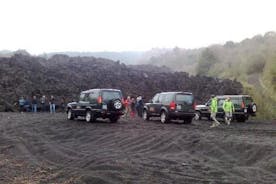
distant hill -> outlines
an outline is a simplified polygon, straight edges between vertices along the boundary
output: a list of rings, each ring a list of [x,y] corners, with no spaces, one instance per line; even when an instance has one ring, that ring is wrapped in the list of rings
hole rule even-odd
[[[142,56],[144,52],[129,51],[117,52],[113,52],[104,51],[100,52],[62,52],[46,53],[42,55],[39,55],[42,57],[49,58],[55,55],[61,54],[62,55],[66,55],[72,57],[92,57],[109,59],[115,61],[119,61],[126,64],[138,64],[138,62]]]
[[[178,91],[189,91],[193,92],[198,103],[202,103],[209,98],[212,93],[225,94],[237,94],[242,92],[242,86],[239,82],[233,81],[227,79],[223,80],[215,78],[202,76],[190,76],[186,73],[182,72],[172,72],[164,67],[158,67],[150,65],[130,66],[123,63],[101,58],[89,57],[71,57],[64,55],[55,55],[48,59],[20,54],[16,54],[10,57],[4,57],[0,58],[0,111],[9,110],[15,110],[15,105],[19,97],[23,95],[29,97],[36,94],[39,98],[42,95],[54,95],[57,99],[59,105],[59,100],[62,96],[66,97],[67,102],[78,98],[80,91],[95,88],[115,88],[122,89],[125,96],[130,95],[135,96],[140,95],[144,96],[147,101],[157,92],[175,90]]]

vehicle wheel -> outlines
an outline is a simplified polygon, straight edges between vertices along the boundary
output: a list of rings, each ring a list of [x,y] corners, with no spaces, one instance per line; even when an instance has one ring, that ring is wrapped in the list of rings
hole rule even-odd
[[[71,109],[69,109],[67,113],[67,119],[70,120],[74,120],[75,116],[74,118],[74,114],[73,114]]]
[[[196,120],[201,120],[201,113],[198,111],[195,112],[194,120],[195,120],[198,121]]]
[[[168,123],[169,122],[169,118],[167,113],[164,111],[161,112],[161,118],[160,116],[161,120],[161,123]]]
[[[191,124],[193,119],[194,118],[186,118],[188,119],[184,119],[184,124]]]
[[[149,118],[150,118],[146,109],[144,109],[143,112],[143,120],[146,120],[144,121],[149,120]]]
[[[257,112],[257,108],[256,104],[253,104],[252,107],[252,112],[255,113]]]
[[[113,116],[109,118],[111,123],[115,123],[118,122],[119,118],[119,116]]]
[[[117,111],[117,110],[121,110],[123,107],[123,105],[120,99],[113,99],[115,100],[110,100],[108,104],[108,106],[109,108],[107,109],[111,109]]]
[[[86,113],[86,114],[85,118],[86,122],[91,122],[95,121],[95,119],[93,114],[89,109]]]

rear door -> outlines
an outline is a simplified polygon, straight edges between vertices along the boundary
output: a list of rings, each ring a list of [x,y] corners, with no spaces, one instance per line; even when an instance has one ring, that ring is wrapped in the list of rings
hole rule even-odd
[[[160,95],[159,93],[155,95],[152,100],[152,103],[149,103],[148,106],[148,111],[150,115],[157,116],[160,114],[161,104],[160,99]]]
[[[194,98],[192,94],[184,93],[178,93],[175,95],[176,111],[183,112],[192,112],[193,114],[194,110]]]
[[[86,108],[88,104],[89,106],[88,93],[82,93],[81,92],[80,97],[75,110],[75,114],[81,116],[85,116],[86,112]]]
[[[121,91],[115,90],[103,90],[102,92],[101,90],[101,95],[102,99],[103,109],[107,108],[109,110],[115,110],[112,103],[114,102],[114,100],[118,99],[122,101],[122,95]]]

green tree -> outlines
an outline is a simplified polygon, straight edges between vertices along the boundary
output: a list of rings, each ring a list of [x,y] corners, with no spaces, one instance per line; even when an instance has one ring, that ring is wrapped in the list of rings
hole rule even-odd
[[[196,70],[198,75],[208,75],[209,72],[213,65],[218,62],[218,58],[215,55],[211,49],[207,48],[202,52],[202,53],[199,58],[198,65],[197,64],[197,68]]]

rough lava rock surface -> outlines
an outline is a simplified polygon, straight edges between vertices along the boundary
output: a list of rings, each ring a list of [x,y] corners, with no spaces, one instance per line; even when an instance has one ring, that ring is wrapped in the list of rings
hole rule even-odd
[[[53,95],[59,100],[63,95],[67,102],[78,98],[80,91],[95,88],[117,88],[123,91],[124,96],[131,95],[133,96],[140,95],[144,96],[146,100],[150,99],[156,92],[167,91],[186,91],[193,92],[196,98],[197,103],[202,103],[209,98],[210,94],[240,94],[242,91],[242,86],[238,81],[224,80],[215,78],[200,76],[190,76],[186,73],[182,72],[177,72],[173,73],[168,69],[164,67],[158,67],[142,65],[143,66],[130,66],[102,58],[86,57],[69,57],[65,55],[56,55],[48,59],[28,55],[16,54],[12,57],[0,58],[0,111],[12,111],[16,110],[16,104],[20,95],[29,96],[36,95],[39,97],[44,94],[48,96]]]

